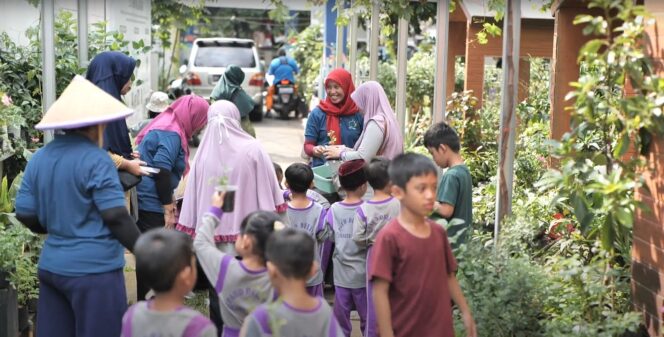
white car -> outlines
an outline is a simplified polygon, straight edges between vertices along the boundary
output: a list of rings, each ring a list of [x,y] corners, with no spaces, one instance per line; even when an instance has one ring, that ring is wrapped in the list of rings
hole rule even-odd
[[[205,98],[209,98],[214,88],[229,64],[240,66],[245,74],[245,78],[242,87],[249,96],[253,98],[255,105],[254,109],[250,114],[250,119],[255,122],[263,118],[263,91],[265,78],[264,67],[261,63],[258,52],[253,40],[232,38],[200,38],[195,40],[187,64],[187,68],[184,76],[186,80],[185,86],[194,93]]]

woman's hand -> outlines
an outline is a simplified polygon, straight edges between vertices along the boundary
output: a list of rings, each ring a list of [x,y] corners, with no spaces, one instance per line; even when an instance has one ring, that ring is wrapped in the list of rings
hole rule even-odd
[[[139,176],[144,175],[148,175],[148,173],[141,170],[141,165],[146,165],[146,163],[140,160],[136,159],[132,160],[128,160],[124,159],[122,164],[120,168],[134,175]]]
[[[316,157],[323,157],[325,152],[325,146],[315,146],[313,149],[313,155]]]
[[[345,148],[346,147],[340,146],[327,146],[325,150],[325,155],[326,159],[338,159]]]
[[[218,192],[218,191],[214,193],[212,197],[212,206],[215,207],[219,208],[221,209],[223,207],[224,201],[225,192]]]
[[[171,203],[173,204],[163,205],[164,209],[164,214],[165,228],[168,229],[174,229],[176,224],[175,215],[175,203]]]

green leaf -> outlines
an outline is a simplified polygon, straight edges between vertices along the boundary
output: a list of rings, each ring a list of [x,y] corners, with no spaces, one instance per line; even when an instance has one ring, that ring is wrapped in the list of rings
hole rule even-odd
[[[630,141],[630,139],[627,133],[624,133],[623,135],[618,141],[615,148],[614,147],[613,155],[615,158],[619,158],[623,156],[627,151],[629,147]]]
[[[634,218],[634,216],[633,212],[629,209],[625,207],[620,207],[620,206],[615,208],[615,210],[614,214],[616,218],[624,227],[632,229]]]

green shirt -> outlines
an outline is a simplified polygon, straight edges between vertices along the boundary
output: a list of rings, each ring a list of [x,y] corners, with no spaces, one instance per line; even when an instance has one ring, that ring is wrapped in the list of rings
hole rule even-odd
[[[441,179],[438,190],[437,199],[440,203],[446,203],[454,207],[454,211],[452,215],[448,220],[455,218],[461,219],[465,221],[464,225],[467,229],[460,241],[464,242],[469,235],[468,231],[472,225],[472,179],[468,168],[465,164],[461,164],[450,167],[444,174]],[[447,233],[449,237],[454,237],[457,231],[453,229]]]

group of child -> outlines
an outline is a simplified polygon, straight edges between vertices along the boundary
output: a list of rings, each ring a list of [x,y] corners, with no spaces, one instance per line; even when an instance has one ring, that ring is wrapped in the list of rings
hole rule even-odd
[[[346,198],[327,207],[316,201],[320,195],[312,191],[314,174],[308,165],[300,163],[290,165],[284,173],[288,199],[287,220],[269,211],[255,211],[244,219],[235,247],[240,259],[217,250],[214,241],[214,230],[222,216],[223,194],[215,193],[212,197],[212,206],[198,227],[193,244],[186,235],[165,229],[153,230],[142,235],[135,247],[137,272],[147,281],[156,294],[151,300],[133,305],[124,316],[122,336],[217,336],[216,328],[205,316],[184,307],[184,296],[194,288],[196,277],[196,257],[219,297],[223,325],[222,336],[351,336],[351,310],[359,312],[363,336],[454,336],[451,301],[459,307],[468,336],[475,336],[475,323],[455,276],[457,266],[445,229],[428,219],[432,214],[464,209],[468,201],[464,186],[454,193],[454,200],[444,200],[439,206],[437,169],[431,160],[422,155],[407,153],[392,159],[374,158],[368,163],[358,159],[346,162],[339,167],[338,177]],[[440,122],[425,134],[425,143],[438,165],[464,165],[458,153],[458,137],[452,128]],[[334,242],[332,257],[335,299],[332,309],[322,297],[327,246]],[[370,200],[363,200],[369,184],[374,191]],[[471,181],[455,178],[456,183]]]

